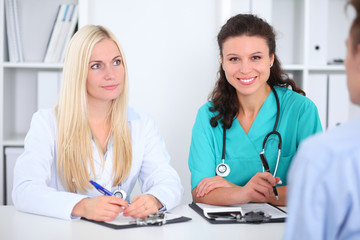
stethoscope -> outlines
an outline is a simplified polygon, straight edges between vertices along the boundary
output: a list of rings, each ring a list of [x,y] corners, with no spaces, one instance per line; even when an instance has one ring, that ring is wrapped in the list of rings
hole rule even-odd
[[[264,160],[267,161],[265,155],[265,148],[268,138],[272,135],[277,135],[279,140],[278,149],[278,153],[276,165],[275,170],[273,176],[277,175],[276,174],[277,169],[281,153],[282,140],[281,137],[280,133],[276,130],[278,124],[280,112],[280,105],[277,93],[273,87],[270,88],[273,92],[276,100],[277,108],[277,112],[276,119],[273,130],[266,135],[263,142],[263,148],[261,153],[260,151],[260,158],[266,159]],[[226,142],[226,129],[227,128],[223,127],[223,140],[222,159],[222,163],[218,164],[216,168],[216,173],[218,176],[225,177],[229,175],[230,171],[230,167],[229,165],[225,163]],[[264,168],[263,166],[263,170],[264,172]]]
[[[117,189],[112,192],[108,190],[99,184],[92,180],[90,180],[90,182],[97,190],[105,195],[113,196],[121,198],[121,199],[126,200],[127,197],[127,193],[121,188],[122,184],[117,185]],[[92,137],[92,139],[94,146],[95,144],[95,142],[94,137],[91,133]],[[109,140],[107,144],[108,144],[107,148],[109,148],[110,141]],[[94,175],[94,179],[97,179],[96,175],[95,177]],[[104,157],[106,158],[106,157],[107,152]],[[107,170],[104,171],[108,172]],[[110,175],[109,172],[108,174]]]
[[[92,180],[88,181],[94,186],[96,190],[105,195],[118,197],[124,200],[126,200],[127,195],[125,191],[121,189],[121,184],[119,184],[117,189],[112,192],[102,186],[98,183]]]
[[[118,185],[118,189],[117,189],[113,191],[113,195],[116,197],[118,197],[124,200],[126,200],[127,194],[125,191],[121,189],[121,185]]]

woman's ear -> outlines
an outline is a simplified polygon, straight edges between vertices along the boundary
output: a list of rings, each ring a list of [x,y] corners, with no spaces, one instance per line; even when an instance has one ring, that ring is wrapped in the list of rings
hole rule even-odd
[[[221,54],[219,56],[219,63],[221,64],[222,68],[224,68],[223,65],[223,58]]]
[[[273,65],[275,58],[275,54],[271,54],[270,59],[271,67]]]

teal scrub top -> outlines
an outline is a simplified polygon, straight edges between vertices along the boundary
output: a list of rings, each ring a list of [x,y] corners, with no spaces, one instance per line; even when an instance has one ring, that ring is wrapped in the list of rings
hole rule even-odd
[[[263,168],[259,155],[262,150],[264,137],[273,130],[276,119],[277,109],[275,96],[272,90],[260,110],[247,135],[244,131],[236,118],[234,118],[231,128],[226,131],[226,144],[225,163],[228,164],[231,170],[229,175],[224,178],[237,185],[243,186],[258,172],[262,172]],[[287,181],[286,177],[289,166],[294,155],[299,145],[305,138],[322,130],[321,124],[316,106],[310,99],[291,90],[283,87],[275,87],[280,103],[280,113],[277,131],[281,134],[282,142],[281,156],[278,165],[276,176],[282,180],[282,185],[286,185]],[[191,173],[191,181],[192,189],[196,187],[203,178],[216,176],[215,167],[222,162],[223,134],[222,126],[220,122],[217,127],[213,128],[210,124],[210,119],[217,114],[210,111],[208,108],[212,106],[212,102],[208,102],[199,109],[195,123],[193,127],[189,158],[189,166]],[[268,138],[265,149],[265,155],[268,161],[271,173],[274,173],[278,152],[278,137],[273,134]]]

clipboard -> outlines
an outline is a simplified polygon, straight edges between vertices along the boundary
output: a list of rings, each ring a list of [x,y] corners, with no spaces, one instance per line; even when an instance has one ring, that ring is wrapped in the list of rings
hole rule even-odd
[[[160,226],[168,224],[184,222],[192,220],[192,219],[187,217],[181,216],[177,216],[170,213],[164,213],[166,221],[155,221],[155,223],[145,224],[141,224],[137,223],[136,219],[129,220],[127,224],[126,221],[121,222],[119,221],[105,222],[101,222],[84,218],[83,217],[80,219],[87,221],[101,225],[107,227],[114,229],[126,229],[143,227],[156,226]],[[121,219],[121,216],[117,217]],[[127,217],[128,220],[131,217]]]
[[[231,206],[223,207],[225,206],[219,206],[211,205],[215,209],[219,208],[219,212],[223,213],[224,208],[228,208],[229,212],[231,208],[237,210],[242,207],[241,214],[246,215],[251,208],[253,212],[257,211],[266,210],[267,212],[264,211],[265,214],[275,213],[276,217],[271,216],[264,221],[238,221],[233,218],[229,219],[223,218],[219,219],[206,217],[203,209],[196,203],[192,203],[188,206],[200,215],[207,221],[212,224],[239,224],[244,223],[251,224],[258,223],[256,224],[263,223],[276,223],[285,222],[287,215],[285,211],[271,204],[267,203],[257,203],[239,204]]]

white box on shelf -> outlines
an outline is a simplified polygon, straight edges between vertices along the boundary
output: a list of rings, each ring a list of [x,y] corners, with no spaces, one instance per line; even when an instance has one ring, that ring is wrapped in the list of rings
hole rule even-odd
[[[329,0],[328,5],[328,16],[327,22],[328,26],[327,40],[328,38],[327,49],[327,59],[328,63],[332,64],[336,64],[335,60],[342,61],[340,60],[345,60],[346,51],[346,47],[345,43],[349,33],[350,26],[352,22],[355,17],[356,13],[353,7],[347,7],[345,11],[344,7],[345,5],[345,0]]]
[[[308,63],[311,65],[327,65],[327,41],[328,25],[327,21],[328,11],[328,0],[318,0],[316,1],[309,1],[309,17],[308,22],[309,30],[308,41],[309,43],[307,51],[308,51]]]
[[[251,13],[256,15],[268,22],[270,25],[272,22],[272,1],[270,0],[252,0],[252,5],[251,3],[252,10],[251,8]]]
[[[328,128],[336,127],[335,126],[346,122],[349,120],[350,112],[350,107],[351,103],[349,99],[348,88],[347,90],[346,74],[329,74],[329,96],[328,107],[329,105],[328,112]]]
[[[304,0],[272,0],[272,9],[271,24],[275,31],[276,35],[277,47],[276,52],[279,59],[282,64],[291,65],[304,65],[304,54],[305,34],[306,36],[305,29],[304,17],[305,13]]]
[[[359,118],[360,116],[360,106],[352,103],[350,103],[349,116],[349,120],[354,120],[352,119]]]
[[[19,156],[23,153],[24,149],[25,148],[19,147],[5,147],[5,158],[6,174],[5,178],[6,194],[6,204],[9,205],[13,205],[12,199],[13,179],[13,174],[16,161]]]
[[[327,125],[327,74],[315,73],[317,74],[311,73],[312,74],[309,74],[308,82],[309,80],[308,86],[309,86],[305,91],[307,97],[309,98],[314,102],[318,109],[320,119],[323,129],[326,129]]]
[[[227,0],[222,0],[217,2],[219,11],[218,15],[219,21],[219,28],[224,25],[229,18],[235,15],[242,13],[249,13],[251,12],[250,7],[250,1]]]
[[[231,4],[230,12],[230,16],[227,17],[229,18],[235,15],[242,13],[250,13],[251,9],[250,8],[251,4],[250,1],[246,1],[230,0]]]
[[[49,108],[54,106],[57,102],[58,94],[60,87],[61,77],[61,73],[56,71],[39,71],[38,74],[38,87],[37,92],[38,90],[37,99],[38,109]]]

